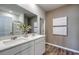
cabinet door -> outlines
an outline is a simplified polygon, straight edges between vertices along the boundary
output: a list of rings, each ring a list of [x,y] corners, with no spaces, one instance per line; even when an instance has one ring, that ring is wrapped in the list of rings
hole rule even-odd
[[[40,39],[37,40],[39,41],[35,41],[35,55],[42,55],[45,51],[45,43],[44,38],[40,38]]]
[[[7,49],[5,50],[0,52],[0,55],[19,55],[19,51],[20,52],[31,46],[34,46],[34,42],[32,41],[22,44],[19,45],[15,47],[9,48],[11,49]],[[29,51],[28,50],[28,52],[29,52]]]
[[[23,47],[24,49],[18,52],[16,55],[34,55],[34,41],[33,41],[26,43]]]
[[[17,54],[19,55],[34,55],[34,47],[29,47],[25,49],[21,52],[19,53]]]

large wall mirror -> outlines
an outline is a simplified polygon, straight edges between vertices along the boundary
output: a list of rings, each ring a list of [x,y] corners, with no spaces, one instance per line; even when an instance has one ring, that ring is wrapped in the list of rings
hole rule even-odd
[[[32,26],[33,23],[35,25],[37,23],[33,22],[34,20],[37,20],[37,16],[34,14],[22,8],[23,8],[15,4],[11,4],[9,5],[9,4],[0,4],[0,37],[3,37],[3,36],[9,36],[9,35],[21,35],[22,33],[21,30],[18,28],[17,24],[20,24],[18,22],[20,22],[25,24],[27,24],[32,26],[32,29],[35,29],[36,28],[36,26]],[[34,32],[34,30],[31,30],[30,33]],[[31,20],[32,20],[32,21]],[[31,22],[32,22],[32,23]],[[35,27],[35,28],[34,28]]]
[[[2,36],[16,35],[16,34],[20,34],[21,31],[18,31],[17,26],[16,24],[18,23],[16,21],[23,22],[23,21],[21,21],[20,19],[24,20],[22,18],[23,18],[23,16],[20,17],[20,15],[16,15],[16,14],[5,13],[4,11],[3,12],[2,11],[0,11],[0,37],[2,37]],[[20,18],[19,17],[20,17]]]

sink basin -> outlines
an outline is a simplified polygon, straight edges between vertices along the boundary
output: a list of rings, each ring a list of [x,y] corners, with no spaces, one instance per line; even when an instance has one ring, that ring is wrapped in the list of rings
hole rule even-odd
[[[9,43],[15,42],[13,41],[15,40],[10,40],[8,41],[3,41],[4,44]]]
[[[6,45],[12,45],[20,43],[24,41],[25,40],[12,40],[8,41],[4,41],[2,42]]]
[[[25,40],[26,38],[25,39],[22,35],[22,37],[18,37],[17,39],[14,40]]]
[[[14,40],[8,39],[2,42],[5,44],[12,44],[21,42],[27,39],[28,38],[21,37],[19,37]]]
[[[30,36],[26,37],[20,36],[18,37],[14,40],[10,39],[2,40],[0,44],[9,45],[13,44],[11,45],[16,44],[23,42],[27,40],[27,41],[33,37]]]

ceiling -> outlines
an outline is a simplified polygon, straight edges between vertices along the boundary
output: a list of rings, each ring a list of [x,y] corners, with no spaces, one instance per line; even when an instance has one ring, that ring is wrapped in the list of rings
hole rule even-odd
[[[42,8],[44,11],[48,11],[53,10],[60,7],[64,6],[66,4],[38,4],[38,6]]]

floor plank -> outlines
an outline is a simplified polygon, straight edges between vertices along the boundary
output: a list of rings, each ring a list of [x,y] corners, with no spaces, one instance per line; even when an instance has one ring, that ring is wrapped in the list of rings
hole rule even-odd
[[[45,46],[46,50],[44,54],[45,55],[79,55],[78,53],[76,53],[62,49],[52,46],[46,44],[46,48]]]

